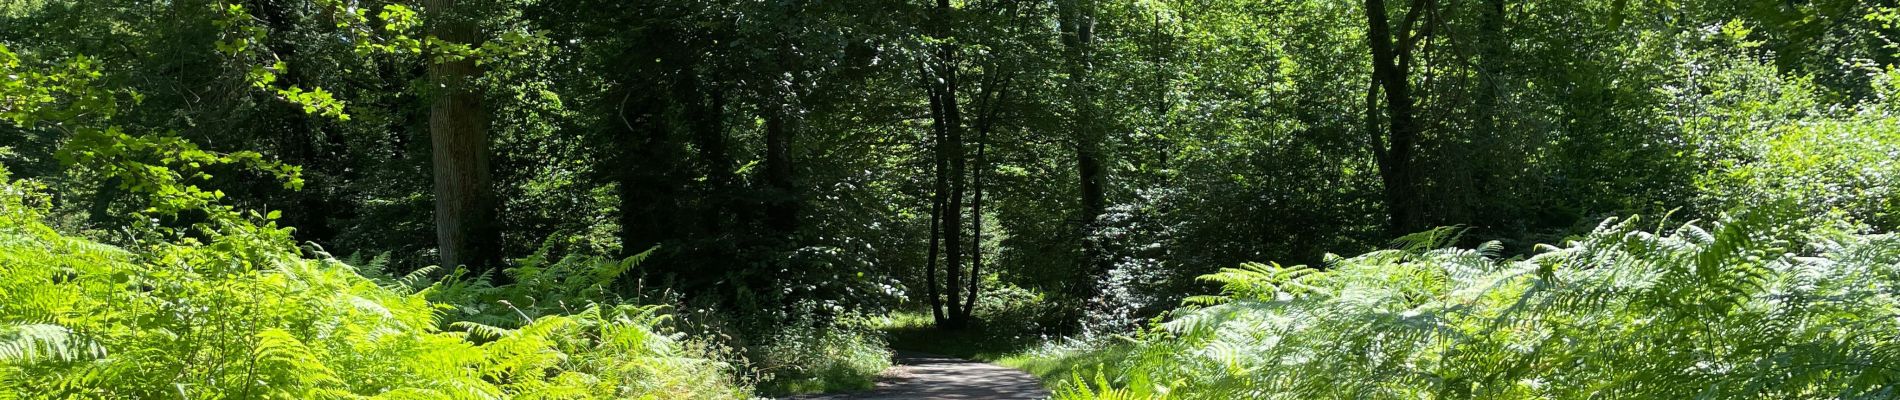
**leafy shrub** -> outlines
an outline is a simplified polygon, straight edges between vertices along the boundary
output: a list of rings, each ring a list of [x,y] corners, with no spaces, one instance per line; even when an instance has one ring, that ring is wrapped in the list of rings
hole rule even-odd
[[[1040,339],[1063,325],[1068,314],[1057,302],[1051,301],[1048,294],[1018,286],[991,278],[985,284],[973,313],[981,330],[990,333],[984,340],[1006,343],[1022,343],[1026,341]]]
[[[891,354],[882,338],[860,318],[847,318],[834,323],[823,323],[807,320],[793,322],[768,339],[766,344],[755,351],[754,366],[764,379],[760,384],[761,392],[775,394],[813,393],[847,390],[865,390],[873,387],[877,376],[891,365]]]
[[[373,281],[318,250],[307,257],[292,243],[288,232],[258,214],[201,226],[196,235],[128,250],[61,235],[40,222],[46,205],[28,184],[0,183],[0,399],[25,396],[65,398],[737,398],[745,395],[725,364],[698,356],[692,345],[664,328],[665,313],[657,307],[592,303],[571,304],[570,313],[525,317],[517,328],[457,323],[464,332],[439,328],[438,312],[454,306],[427,300],[441,285],[414,292],[401,283]]]
[[[1673,99],[1668,112],[1683,115],[1666,119],[1692,147],[1682,157],[1686,160],[1701,160],[1695,171],[1684,171],[1693,181],[1696,195],[1687,202],[1696,216],[1764,204],[1789,203],[1802,208],[1806,217],[1788,222],[1797,225],[1825,225],[1845,221],[1888,232],[1900,228],[1900,185],[1900,130],[1892,109],[1896,87],[1891,84],[1900,74],[1892,69],[1869,73],[1881,98],[1854,104],[1825,105],[1809,77],[1783,75],[1770,64],[1743,55],[1747,51],[1704,51],[1684,60],[1685,80],[1661,91]],[[1721,31],[1741,31],[1744,37],[1747,30],[1731,23]]]
[[[1870,113],[1836,119],[1817,120],[1775,129],[1751,142],[1752,157],[1745,161],[1734,161],[1700,178],[1705,202],[1717,207],[1730,208],[1748,204],[1765,204],[1776,201],[1789,201],[1804,207],[1820,222],[1842,219],[1884,230],[1900,229],[1900,188],[1900,130],[1900,119]]]
[[[1049,294],[1003,282],[992,276],[987,278],[973,312],[973,322],[959,329],[939,329],[928,309],[894,312],[882,320],[880,329],[889,335],[893,348],[982,360],[994,360],[1026,349],[1044,341],[1070,326],[1072,316],[1061,302],[1051,301]]]
[[[1224,286],[1221,295],[1202,297],[1137,337],[1059,344],[1036,354],[1042,363],[1064,365],[1058,398],[1487,398],[1861,398],[1890,396],[1900,389],[1900,375],[1888,367],[1900,361],[1900,347],[1890,334],[1900,327],[1892,312],[1899,304],[1890,292],[1900,278],[1900,238],[1892,235],[1798,234],[1783,229],[1788,219],[1750,213],[1703,228],[1694,222],[1658,234],[1638,229],[1636,219],[1606,221],[1589,235],[1560,247],[1540,246],[1541,253],[1527,259],[1500,259],[1495,242],[1473,249],[1445,248],[1378,251],[1350,258],[1332,258],[1324,269],[1256,263],[1203,277]],[[1797,243],[1777,237],[1806,237]]]

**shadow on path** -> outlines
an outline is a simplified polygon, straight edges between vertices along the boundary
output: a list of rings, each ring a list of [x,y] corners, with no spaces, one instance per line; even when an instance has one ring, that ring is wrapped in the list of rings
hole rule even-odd
[[[1049,398],[1050,393],[1042,387],[1038,379],[1022,371],[1000,366],[933,354],[897,351],[895,355],[896,366],[884,372],[875,389],[862,392],[801,396],[788,398],[800,400],[855,400],[922,399],[963,400],[967,399],[1034,400]]]

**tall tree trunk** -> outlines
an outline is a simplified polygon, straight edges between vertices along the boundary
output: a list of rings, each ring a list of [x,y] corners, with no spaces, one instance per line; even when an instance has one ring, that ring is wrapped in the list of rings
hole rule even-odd
[[[1368,38],[1373,64],[1373,79],[1381,85],[1384,93],[1388,124],[1387,135],[1381,148],[1376,148],[1376,160],[1381,174],[1389,220],[1389,234],[1402,235],[1418,229],[1419,220],[1414,171],[1412,164],[1420,130],[1414,114],[1415,103],[1410,91],[1409,75],[1412,59],[1412,50],[1420,37],[1412,34],[1413,24],[1432,0],[1413,0],[1396,38],[1389,26],[1388,15],[1384,0],[1365,0],[1365,10],[1368,23]]]
[[[949,179],[949,190],[940,228],[944,243],[945,289],[946,318],[942,327],[957,330],[967,324],[967,314],[962,299],[964,251],[963,244],[963,214],[967,157],[964,148],[964,131],[959,98],[959,73],[956,45],[944,44],[937,48],[938,73],[937,92],[944,138],[937,147],[938,156],[948,158],[948,168],[943,175]],[[953,11],[949,0],[937,0],[937,11],[932,20],[933,36],[939,39],[949,39]]]
[[[968,292],[963,309],[963,319],[969,320],[980,293],[981,273],[982,264],[983,218],[982,210],[984,189],[983,178],[988,168],[986,151],[992,116],[985,115],[978,125],[976,160],[976,167],[971,170],[972,187],[971,216],[972,222],[970,255],[971,263],[968,286]]]
[[[648,169],[670,172],[659,191],[670,196],[663,211],[669,219],[666,242],[679,244],[665,254],[673,258],[655,271],[669,271],[679,283],[691,288],[710,289],[714,286],[727,286],[724,281],[741,263],[735,246],[722,245],[734,239],[731,234],[745,211],[762,212],[766,207],[750,207],[740,204],[740,183],[725,126],[725,88],[709,70],[705,49],[710,45],[705,32],[680,23],[661,23],[648,37],[645,47],[658,62],[657,74],[631,74],[629,81],[652,80],[655,90],[648,95],[654,101],[650,108],[665,111],[655,114],[667,140],[668,157],[650,157],[644,162],[657,165]],[[637,66],[639,56],[626,62]]]
[[[789,82],[780,82],[787,72],[794,71],[793,64],[797,56],[786,39],[781,38],[772,66],[772,72],[764,82],[768,85],[766,103],[763,107],[766,148],[763,163],[766,184],[771,190],[771,198],[765,206],[765,220],[767,228],[780,238],[790,241],[798,229],[798,216],[801,206],[794,177],[794,169],[791,148],[797,127],[793,126],[792,103],[795,97],[796,76]]]
[[[935,176],[932,197],[932,207],[929,238],[929,246],[926,263],[926,288],[933,314],[933,322],[938,326],[944,326],[948,323],[938,284],[938,260],[943,216],[948,194],[948,166],[949,154],[943,151],[943,144],[947,137],[947,128],[944,121],[941,96],[934,82],[925,82],[931,109],[933,135],[934,161],[933,172]]]
[[[968,286],[968,292],[963,309],[965,321],[970,319],[979,297],[982,278],[983,206],[984,184],[983,178],[990,169],[987,149],[989,133],[993,130],[1000,113],[1001,102],[1007,99],[1007,88],[1012,75],[1005,75],[1001,78],[992,80],[983,94],[984,98],[979,100],[978,109],[977,134],[976,167],[972,169],[972,202],[971,209],[972,223],[970,280]]]
[[[697,72],[690,69],[681,73],[683,77],[676,90],[676,96],[685,107],[683,112],[690,121],[693,141],[704,169],[710,193],[700,221],[712,235],[719,235],[723,230],[723,218],[731,213],[731,202],[725,197],[737,181],[732,157],[728,152],[724,124],[724,95],[706,85],[696,76]]]
[[[982,209],[983,201],[983,188],[984,162],[986,146],[982,138],[986,132],[980,132],[976,151],[977,167],[971,171],[972,175],[971,225],[970,250],[971,264],[969,274],[968,291],[962,311],[962,319],[969,320],[978,298],[980,291],[982,261],[983,221]]]
[[[679,236],[678,222],[675,215],[676,200],[680,197],[672,170],[676,154],[671,153],[673,145],[664,118],[655,112],[663,98],[652,98],[640,88],[628,87],[623,95],[636,100],[624,101],[616,112],[626,131],[616,136],[615,165],[614,171],[620,203],[620,236],[623,255],[638,254]]]
[[[496,211],[489,160],[489,146],[481,97],[475,90],[473,81],[481,72],[472,58],[431,64],[429,70],[430,79],[440,91],[431,100],[429,127],[431,140],[437,240],[442,266],[467,266],[479,272],[500,266],[500,235],[494,224]],[[457,0],[426,0],[424,4],[428,13],[431,34],[447,42],[474,45],[478,36],[472,18],[455,14]],[[496,279],[506,279],[498,273]]]
[[[1504,32],[1505,4],[1504,0],[1484,0],[1480,14],[1480,62],[1475,63],[1479,68],[1476,104],[1480,135],[1492,134],[1496,129],[1499,111],[1498,106],[1501,87],[1499,83],[1502,78],[1499,70],[1504,68],[1508,51],[1506,38]]]
[[[1097,291],[1096,284],[1109,268],[1109,262],[1097,246],[1089,245],[1087,241],[1097,228],[1097,219],[1105,212],[1107,176],[1102,148],[1104,138],[1096,125],[1097,118],[1091,81],[1092,70],[1089,59],[1093,44],[1094,6],[1091,0],[1057,0],[1061,41],[1064,46],[1064,66],[1069,78],[1067,86],[1073,113],[1070,123],[1076,145],[1078,176],[1081,204],[1077,242],[1082,246],[1081,275],[1087,281],[1075,283],[1073,295],[1078,301],[1092,298]]]
[[[765,178],[767,185],[772,191],[772,197],[766,206],[766,226],[780,237],[789,239],[797,230],[797,222],[799,207],[793,175],[792,159],[790,152],[792,128],[788,127],[788,115],[783,105],[776,105],[769,108],[765,116],[765,130],[766,152],[764,159]]]
[[[947,134],[943,151],[949,155],[949,169],[946,175],[951,178],[949,197],[945,208],[943,229],[944,235],[947,297],[946,303],[950,317],[950,328],[960,328],[964,325],[961,295],[964,255],[962,244],[964,199],[966,192],[966,171],[967,159],[965,152],[962,121],[958,98],[958,73],[954,58],[954,49],[946,48],[943,52],[945,62],[942,94],[943,112]]]
[[[1479,4],[1478,62],[1470,64],[1477,66],[1477,83],[1472,115],[1475,119],[1469,141],[1477,151],[1476,155],[1461,161],[1471,184],[1462,190],[1470,200],[1455,205],[1460,215],[1469,219],[1451,221],[1486,226],[1508,219],[1509,215],[1492,215],[1497,212],[1507,212],[1496,204],[1515,204],[1516,190],[1484,190],[1483,188],[1509,188],[1511,171],[1523,171],[1526,166],[1519,155],[1525,154],[1523,133],[1503,128],[1504,118],[1500,103],[1504,94],[1503,73],[1508,64],[1509,42],[1504,32],[1505,18],[1505,0],[1484,0]]]

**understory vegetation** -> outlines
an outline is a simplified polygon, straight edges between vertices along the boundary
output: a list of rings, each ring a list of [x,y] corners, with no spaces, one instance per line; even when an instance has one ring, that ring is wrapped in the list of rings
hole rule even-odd
[[[0,399],[732,399],[875,390],[899,349],[1002,363],[1040,376],[1057,399],[1680,399],[1900,398],[1900,49],[1900,8],[1885,0],[0,0]]]
[[[526,266],[512,270],[520,283],[492,288],[480,280],[435,284],[418,281],[419,273],[393,280],[366,279],[356,268],[315,249],[297,249],[286,230],[261,218],[232,221],[204,231],[201,239],[128,250],[59,234],[42,222],[47,197],[37,187],[0,182],[0,287],[0,384],[0,393],[37,398],[674,398],[745,398],[748,390],[709,343],[688,338],[671,328],[673,313],[663,306],[611,301],[601,290],[633,262],[562,263],[573,271]],[[574,293],[528,292],[543,285],[550,271],[589,282],[564,284]],[[473,297],[493,297],[496,301],[476,302]]]
[[[60,234],[43,223],[47,197],[37,186],[11,180],[0,170],[0,287],[0,376],[0,393],[41,398],[641,398],[750,398],[755,383],[774,393],[868,388],[872,377],[889,365],[889,352],[867,328],[810,324],[780,333],[752,365],[722,342],[694,338],[678,328],[679,313],[667,303],[648,304],[614,295],[613,285],[643,258],[569,257],[551,261],[540,253],[505,271],[513,283],[496,286],[487,278],[452,275],[437,283],[426,280],[429,268],[396,278],[358,269],[316,248],[297,249],[284,229],[257,215],[203,231],[204,239],[162,244],[134,251]]]
[[[1058,399],[1176,398],[1484,398],[1889,398],[1900,392],[1900,377],[1893,368],[1900,346],[1887,334],[1895,329],[1900,256],[1893,230],[1900,180],[1900,129],[1889,94],[1861,103],[1828,105],[1808,79],[1783,77],[1763,63],[1727,57],[1686,85],[1710,85],[1709,92],[1669,92],[1693,107],[1678,121],[1697,151],[1712,157],[1706,172],[1693,177],[1693,201],[1650,222],[1635,215],[1608,218],[1590,230],[1517,250],[1500,240],[1472,241],[1465,228],[1441,228],[1401,237],[1392,248],[1345,258],[1331,254],[1307,265],[1246,262],[1195,279],[1218,288],[1218,294],[1179,296],[1175,307],[1132,330],[1110,330],[1032,346],[999,358],[1051,380]],[[1872,73],[1874,92],[1892,93],[1893,68]],[[1720,32],[1747,34],[1732,23]],[[1762,91],[1734,91],[1730,84]]]
[[[890,351],[881,335],[862,320],[844,324],[794,324],[774,335],[771,343],[763,347],[758,369],[773,378],[764,383],[766,393],[812,393],[869,390],[874,386],[874,379],[892,365]]]
[[[1784,231],[1787,220],[1760,214],[1748,214],[1718,221],[1677,225],[1634,218],[1607,221],[1587,235],[1560,246],[1543,246],[1530,258],[1503,258],[1495,241],[1473,248],[1442,247],[1456,237],[1452,229],[1413,236],[1406,247],[1329,260],[1321,267],[1248,264],[1202,277],[1223,286],[1219,295],[1196,297],[1166,321],[1136,334],[1054,344],[1033,351],[1027,369],[1072,377],[1058,389],[1058,399],[1155,398],[1221,399],[1226,398],[1480,398],[1485,399],[1596,398],[1885,398],[1900,390],[1893,366],[1900,358],[1900,343],[1893,341],[1896,280],[1900,275],[1900,236]]]

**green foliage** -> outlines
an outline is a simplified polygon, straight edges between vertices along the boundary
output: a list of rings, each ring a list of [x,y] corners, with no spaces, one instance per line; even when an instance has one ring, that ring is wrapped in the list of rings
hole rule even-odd
[[[0,361],[32,361],[37,360],[70,361],[88,360],[104,357],[104,349],[97,344],[76,335],[65,327],[52,324],[25,324],[5,327],[9,330],[4,336],[0,336]]]
[[[1823,224],[1839,220],[1881,231],[1891,231],[1900,227],[1900,215],[1893,211],[1900,208],[1900,182],[1892,178],[1900,175],[1900,164],[1894,156],[1900,151],[1900,121],[1869,109],[1856,115],[1834,118],[1819,118],[1775,127],[1761,134],[1747,136],[1749,157],[1710,171],[1699,179],[1705,190],[1701,200],[1713,207],[1733,208],[1751,204],[1766,204],[1784,201],[1799,205],[1812,219],[1809,224]]]
[[[318,251],[305,258],[281,228],[232,224],[210,231],[207,240],[156,244],[135,252],[57,234],[39,221],[44,210],[27,184],[0,184],[0,396],[144,398],[548,398],[742,398],[727,364],[704,358],[691,344],[665,328],[666,313],[654,306],[576,304],[573,313],[533,317],[517,328],[479,328],[470,323],[466,333],[437,328],[445,305],[425,300],[439,285],[416,292],[392,290]]]
[[[83,127],[77,129],[57,156],[65,164],[87,166],[78,173],[90,175],[99,181],[120,181],[120,189],[135,193],[147,194],[150,206],[141,212],[161,216],[177,216],[180,212],[201,210],[209,213],[209,218],[220,221],[236,218],[235,210],[218,205],[225,195],[220,191],[208,191],[187,182],[213,179],[207,168],[231,164],[271,173],[284,182],[284,188],[296,190],[304,183],[299,175],[300,168],[266,160],[259,153],[248,151],[224,154],[202,150],[196,145],[179,137],[164,135],[134,136],[111,126],[103,129]]]
[[[116,109],[116,93],[99,87],[94,83],[102,76],[93,65],[97,60],[86,57],[78,57],[50,66],[34,65],[34,60],[24,60],[4,44],[0,44],[0,85],[0,118],[14,125],[31,126],[44,121],[64,121],[88,114],[98,117],[109,117]]]
[[[1283,267],[1276,263],[1244,263],[1238,268],[1225,268],[1214,274],[1201,276],[1200,280],[1222,284],[1222,295],[1189,297],[1186,301],[1191,304],[1206,305],[1216,305],[1231,301],[1236,298],[1275,299],[1284,293],[1288,296],[1297,296],[1315,289],[1302,281],[1315,276],[1320,271],[1304,266]]]
[[[440,329],[439,318],[446,305],[427,300],[437,286],[416,291],[414,274],[397,282],[375,282],[319,250],[298,250],[289,230],[275,225],[281,213],[240,212],[222,202],[223,192],[199,188],[213,165],[234,164],[273,173],[290,188],[300,185],[296,168],[266,161],[257,152],[212,153],[173,135],[135,136],[105,122],[114,102],[75,94],[100,89],[88,84],[35,93],[25,86],[7,86],[8,122],[35,129],[47,110],[81,109],[53,123],[74,130],[58,154],[78,174],[89,174],[150,198],[146,216],[181,218],[191,230],[156,224],[131,225],[138,249],[129,251],[59,234],[42,222],[51,206],[38,183],[13,181],[0,171],[0,289],[0,396],[143,398],[310,398],[677,397],[732,398],[744,395],[727,364],[706,358],[702,351],[668,330],[662,308],[594,302],[564,304],[566,314],[523,316],[519,327],[498,328],[471,322],[450,323],[468,333]],[[631,259],[595,268],[585,284],[564,282],[582,297],[600,298],[601,288],[638,261]],[[24,66],[7,53],[6,71],[45,77],[59,68]],[[82,65],[65,64],[83,77],[92,73]]]
[[[753,351],[754,369],[762,378],[760,391],[767,394],[791,394],[867,390],[875,385],[874,379],[891,366],[891,351],[887,349],[884,339],[861,319],[849,319],[840,323],[820,324],[809,321],[795,321],[783,327],[763,345]]]
[[[1897,303],[1883,292],[1895,283],[1900,257],[1894,235],[1802,234],[1787,229],[1790,218],[1764,212],[1743,214],[1708,226],[1693,223],[1655,233],[1639,229],[1637,219],[1604,221],[1594,232],[1559,247],[1546,246],[1529,259],[1499,259],[1493,243],[1477,249],[1386,250],[1330,261],[1324,271],[1256,263],[1204,277],[1223,284],[1222,296],[1197,298],[1204,305],[1182,308],[1125,347],[1108,338],[1052,347],[1034,355],[1045,360],[1091,360],[1065,367],[1077,375],[1098,367],[1108,372],[1094,384],[1075,378],[1057,398],[1181,397],[1185,398],[1869,398],[1900,390],[1900,377],[1890,369],[1900,348],[1886,333],[1898,328],[1891,314]]]
[[[996,361],[1035,346],[1055,336],[1068,326],[1070,313],[1047,294],[994,280],[986,281],[974,313],[975,320],[968,326],[953,330],[939,329],[929,311],[901,311],[889,315],[880,328],[890,337],[892,348],[946,355],[983,361]]]
[[[963,331],[920,329],[927,316],[904,313],[888,324],[892,345],[991,359],[1080,326],[1091,336],[1055,345],[1025,365],[1064,380],[1061,397],[1880,397],[1888,379],[1864,366],[1888,361],[1884,236],[1850,235],[1900,230],[1900,79],[1893,44],[1900,12],[1866,0],[1486,0],[1465,2],[1382,0],[1401,31],[1410,75],[1373,79],[1362,3],[1312,0],[954,1],[771,2],[720,0],[459,2],[449,10],[425,10],[412,0],[15,0],[0,5],[0,157],[24,179],[7,185],[9,236],[0,237],[0,394],[124,397],[586,397],[723,397],[756,383],[772,393],[863,387],[885,362],[879,339],[858,319],[921,299],[931,234],[953,232],[983,261],[975,324]],[[430,117],[481,122],[491,161],[500,266],[486,275],[436,268]],[[472,60],[478,115],[437,112],[429,65]],[[948,214],[968,222],[931,231],[938,153],[985,187]],[[1384,78],[1409,85],[1417,139],[1408,159],[1388,161],[1394,122]],[[1664,214],[1724,223],[1646,233],[1613,223],[1569,244],[1609,215]],[[1399,248],[1340,259],[1390,241],[1391,228],[1458,225],[1400,239]],[[446,41],[426,29],[463,23],[477,36]],[[374,256],[365,262],[338,262],[322,250]],[[959,128],[964,154],[941,145]],[[1742,208],[1775,216],[1720,218]],[[1396,209],[1418,221],[1384,221]]]
[[[247,151],[224,153],[204,150],[192,142],[170,134],[133,134],[112,123],[122,98],[136,104],[143,98],[137,92],[111,87],[97,80],[103,75],[88,57],[74,57],[71,61],[25,60],[0,45],[0,75],[7,79],[0,89],[0,120],[26,130],[47,126],[67,136],[54,157],[64,164],[77,166],[70,175],[95,182],[115,182],[119,190],[144,196],[145,206],[133,212],[154,217],[179,217],[181,212],[200,212],[203,222],[189,224],[201,229],[219,229],[260,219],[275,219],[275,212],[269,218],[254,214],[247,216],[222,203],[223,191],[202,189],[198,184],[214,178],[210,171],[224,165],[269,174],[286,189],[295,190],[302,187],[301,168],[265,159],[259,152]],[[154,226],[150,220],[136,219],[138,231],[174,235],[181,233],[169,227]]]
[[[979,339],[991,347],[1018,346],[1042,340],[1067,325],[1064,319],[1070,315],[1053,298],[1051,294],[1021,287],[999,279],[990,278],[985,280],[981,294],[973,313],[976,320],[974,330],[984,333]]]
[[[1117,387],[1110,382],[1099,367],[1091,379],[1085,379],[1079,374],[1071,375],[1067,386],[1058,387],[1054,394],[1054,398],[1073,399],[1127,400],[1163,400],[1171,398],[1167,387],[1148,384],[1146,377],[1135,377],[1133,382],[1125,387]]]
[[[448,320],[513,328],[530,324],[542,317],[574,314],[595,306],[638,302],[639,297],[623,297],[616,283],[641,263],[650,251],[621,259],[615,259],[576,253],[554,258],[550,246],[545,246],[534,254],[520,259],[503,271],[512,283],[500,286],[492,285],[490,276],[466,276],[466,270],[455,270],[430,294],[432,300],[458,305],[445,313]],[[413,292],[426,289],[414,285],[414,275],[434,273],[432,268],[413,272],[399,280],[405,287],[399,289]],[[677,299],[656,298],[650,300],[669,301]]]

